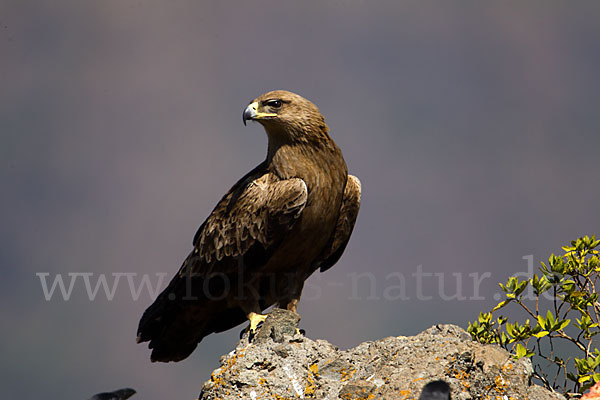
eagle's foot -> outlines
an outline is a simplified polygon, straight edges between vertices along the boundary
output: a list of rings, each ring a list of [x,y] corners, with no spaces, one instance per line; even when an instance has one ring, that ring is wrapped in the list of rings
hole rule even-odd
[[[248,329],[249,334],[252,336],[255,334],[260,324],[264,322],[267,319],[268,315],[259,314],[252,312],[251,311],[248,315],[248,319],[250,320],[250,325]]]
[[[306,336],[306,331],[303,329],[296,328],[296,333],[297,333],[303,336]]]

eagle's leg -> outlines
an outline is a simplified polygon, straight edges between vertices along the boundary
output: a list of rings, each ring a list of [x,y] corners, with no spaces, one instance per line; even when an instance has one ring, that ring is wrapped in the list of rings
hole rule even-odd
[[[286,309],[295,313],[297,313],[297,307],[299,302],[299,298],[295,298],[290,300],[289,300],[286,305]]]
[[[287,275],[285,280],[282,281],[286,284],[279,288],[279,293],[283,294],[279,300],[279,307],[293,312],[297,314],[297,309],[301,296],[304,284],[304,280],[308,277],[301,274],[296,273],[292,273]]]
[[[299,301],[299,295],[297,298],[293,298],[286,302],[285,305],[286,309],[293,312],[297,314],[297,308]],[[305,336],[306,332],[304,329],[302,329],[296,328],[296,332],[301,335]]]

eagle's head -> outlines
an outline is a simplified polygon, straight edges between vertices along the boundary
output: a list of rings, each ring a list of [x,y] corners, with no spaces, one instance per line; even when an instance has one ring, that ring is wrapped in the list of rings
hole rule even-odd
[[[305,135],[318,134],[327,134],[328,130],[323,117],[318,108],[310,101],[294,93],[283,90],[276,90],[264,94],[253,100],[245,109],[243,113],[243,121],[245,125],[247,120],[252,120],[260,123],[265,129],[270,138],[280,138],[285,137],[289,139],[308,139]]]

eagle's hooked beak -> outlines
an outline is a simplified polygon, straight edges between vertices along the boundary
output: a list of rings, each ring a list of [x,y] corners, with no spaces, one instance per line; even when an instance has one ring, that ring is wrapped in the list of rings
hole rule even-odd
[[[246,125],[246,121],[249,120],[253,120],[257,115],[258,102],[253,102],[247,106],[243,113],[243,121],[244,125]]]
[[[258,102],[253,102],[247,106],[243,113],[243,122],[245,126],[247,120],[259,120],[265,118],[278,116],[274,113],[270,113],[258,112]]]

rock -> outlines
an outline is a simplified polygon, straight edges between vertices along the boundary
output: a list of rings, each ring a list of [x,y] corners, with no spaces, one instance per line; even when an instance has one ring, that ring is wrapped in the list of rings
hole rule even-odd
[[[324,340],[313,341],[296,332],[299,316],[289,311],[274,309],[253,338],[244,335],[234,350],[221,359],[221,366],[213,372],[209,381],[205,382],[199,396],[199,400],[260,399],[417,399],[424,386],[431,381],[443,380],[450,385],[452,399],[514,399],[559,400],[564,398],[530,382],[532,368],[529,359],[513,360],[505,350],[497,346],[480,344],[472,341],[469,335],[461,328],[453,325],[436,325],[415,336],[409,337],[390,337],[371,342],[365,342],[352,349],[341,350]]]

